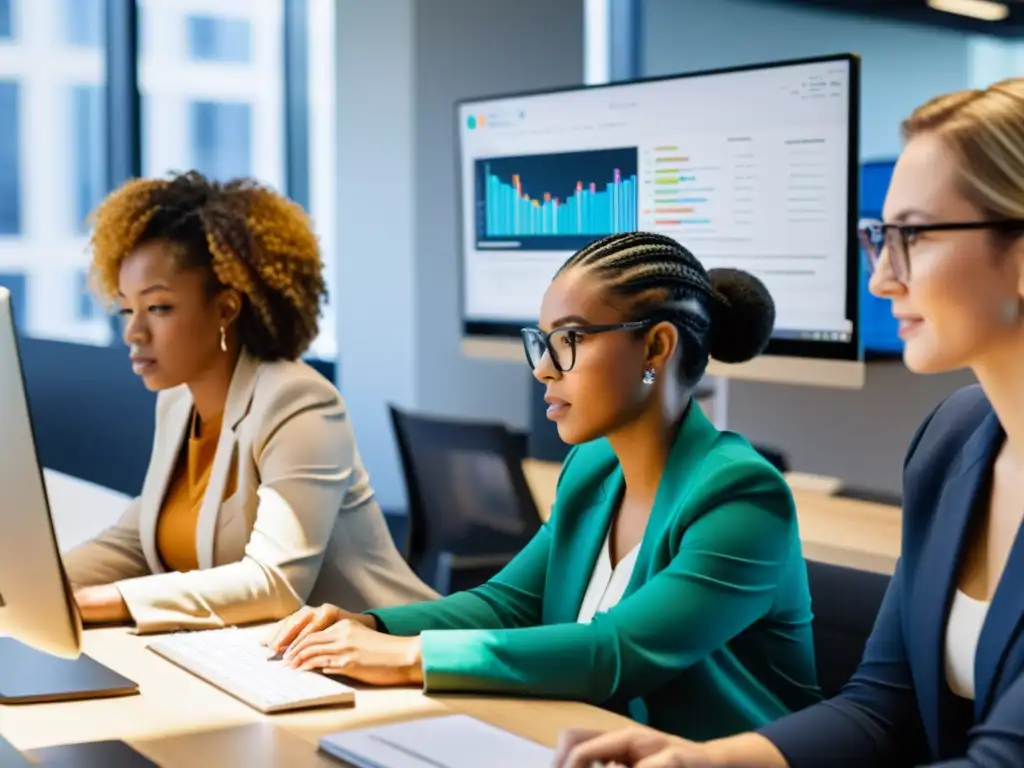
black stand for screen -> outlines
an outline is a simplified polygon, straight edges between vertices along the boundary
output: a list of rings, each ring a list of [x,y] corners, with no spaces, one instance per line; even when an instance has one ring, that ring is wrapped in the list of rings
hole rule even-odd
[[[84,654],[73,660],[59,658],[33,649],[11,638],[0,638],[0,705],[14,705],[57,702],[138,694],[138,685]]]
[[[34,750],[27,753],[29,765],[35,768],[114,768],[159,768],[159,766],[121,741],[101,741],[57,746]]]
[[[138,685],[84,654],[74,660],[62,659],[34,650],[12,638],[0,638],[0,704],[13,705],[69,701],[138,694]],[[121,741],[107,741],[49,747],[20,753],[0,736],[0,766],[47,768],[96,768],[114,766],[129,768],[155,768],[155,764]]]
[[[7,768],[110,768],[115,765],[119,768],[160,768],[157,764],[142,755],[123,742],[117,741],[106,741],[57,746],[34,750],[26,753],[20,753],[7,741],[0,737],[0,766]]]

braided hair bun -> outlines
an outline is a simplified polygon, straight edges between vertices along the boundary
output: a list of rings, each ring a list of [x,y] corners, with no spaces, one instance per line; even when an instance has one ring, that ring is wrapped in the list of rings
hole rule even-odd
[[[775,313],[774,303],[764,284],[751,274],[735,269],[713,269],[709,273],[691,252],[675,240],[660,233],[630,232],[608,236],[592,242],[569,258],[559,271],[582,269],[590,271],[601,280],[611,294],[631,302],[631,317],[667,319],[679,329],[681,350],[680,361],[682,381],[691,386],[704,374],[709,356],[726,363],[739,363],[756,357],[767,345],[774,325]]]
[[[708,278],[713,290],[713,300],[711,304],[711,319],[709,353],[712,358],[725,363],[740,363],[750,360],[762,353],[769,342],[775,323],[775,306],[771,296],[762,282],[750,273],[741,270],[723,268],[708,270]]]

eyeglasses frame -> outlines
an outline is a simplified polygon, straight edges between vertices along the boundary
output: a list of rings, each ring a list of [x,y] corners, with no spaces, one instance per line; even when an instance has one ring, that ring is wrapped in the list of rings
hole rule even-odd
[[[530,357],[529,339],[539,336],[544,342],[545,351],[555,368],[561,373],[567,373],[573,370],[577,361],[576,344],[575,338],[571,342],[571,351],[572,357],[570,365],[564,369],[558,362],[558,357],[553,348],[551,340],[555,334],[568,332],[586,336],[620,331],[638,331],[645,330],[655,323],[653,319],[623,322],[622,323],[580,326],[562,326],[545,333],[537,327],[526,327],[521,329],[525,355],[532,371],[536,368]]]
[[[889,231],[898,233],[901,249],[899,259],[893,259],[890,250],[890,268],[898,281],[905,283],[910,280],[910,256],[907,238],[922,232],[981,230],[986,229],[1006,233],[1011,233],[1018,229],[1024,234],[1024,219],[1005,219],[962,222],[943,222],[927,224],[905,224],[887,223],[877,218],[863,218],[858,223],[858,236],[872,272],[876,271],[881,258],[881,253],[888,245]],[[878,244],[865,238],[870,227],[881,232]]]

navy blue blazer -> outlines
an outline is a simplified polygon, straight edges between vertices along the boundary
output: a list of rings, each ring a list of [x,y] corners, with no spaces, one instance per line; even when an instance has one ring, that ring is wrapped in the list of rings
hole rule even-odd
[[[975,700],[973,704],[955,696],[946,683],[943,658],[945,629],[966,534],[973,512],[983,514],[990,489],[993,462],[1006,437],[991,406],[978,385],[957,391],[937,407],[915,434],[905,460],[902,553],[856,674],[837,696],[768,725],[759,731],[779,748],[792,768],[819,768],[823,766],[895,766],[930,764],[962,768],[1024,766],[1024,535],[1017,536],[982,629],[975,664]]]

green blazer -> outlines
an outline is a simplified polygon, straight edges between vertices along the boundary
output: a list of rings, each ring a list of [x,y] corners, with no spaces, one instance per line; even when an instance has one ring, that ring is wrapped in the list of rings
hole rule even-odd
[[[388,633],[399,635],[421,634],[424,678],[426,692],[471,692],[578,700],[603,706],[665,731],[693,739],[709,739],[755,728],[819,700],[812,639],[810,599],[793,500],[785,480],[743,437],[715,429],[697,405],[691,404],[673,444],[627,590],[618,605],[583,625],[575,620],[624,487],[623,473],[608,442],[602,439],[573,448],[564,463],[550,520],[504,570],[480,587],[434,601],[371,611]]]

